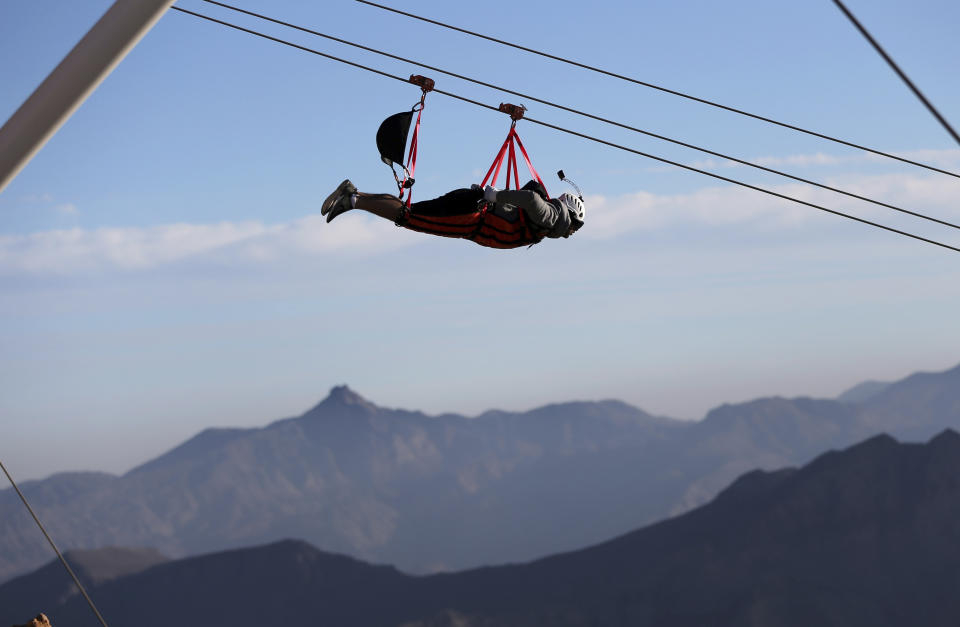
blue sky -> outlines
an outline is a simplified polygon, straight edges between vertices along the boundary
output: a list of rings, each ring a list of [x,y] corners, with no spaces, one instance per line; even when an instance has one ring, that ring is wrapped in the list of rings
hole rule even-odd
[[[575,238],[507,252],[402,231],[369,215],[347,214],[329,226],[319,217],[319,202],[346,176],[363,191],[390,192],[394,184],[372,141],[380,120],[415,103],[417,88],[170,11],[0,196],[0,455],[17,477],[34,478],[70,468],[122,472],[211,425],[252,426],[302,412],[342,382],[384,406],[475,414],[490,408],[521,410],[560,400],[620,398],[656,414],[700,419],[711,406],[770,394],[832,396],[863,379],[891,379],[960,363],[956,315],[960,303],[960,255],[524,122],[517,129],[552,193],[566,190],[552,174],[562,167],[587,195],[587,225]],[[559,8],[555,2],[463,4],[429,0],[401,5],[404,9],[959,172],[960,149],[830,2],[599,2]],[[350,1],[247,0],[241,6],[403,56],[936,216],[960,222],[960,180],[910,167],[417,22]],[[955,126],[960,124],[960,85],[955,81],[960,5],[944,0],[905,2],[850,0],[847,4]],[[109,5],[109,1],[7,0],[0,5],[0,58],[0,120],[9,117]],[[480,180],[508,130],[508,118],[434,93],[424,113],[415,198],[428,198]],[[532,117],[958,245],[960,235],[857,202],[527,101]],[[181,0],[181,5],[402,76],[430,71],[223,11],[198,0]],[[439,87],[492,105],[520,99],[433,73]]]

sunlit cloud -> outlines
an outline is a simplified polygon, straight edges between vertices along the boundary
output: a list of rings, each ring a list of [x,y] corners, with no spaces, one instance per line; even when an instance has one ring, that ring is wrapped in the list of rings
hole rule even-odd
[[[72,228],[21,235],[0,236],[0,275],[64,275],[104,271],[139,271],[180,264],[212,264],[226,267],[289,262],[297,258],[331,256],[368,256],[430,241],[429,237],[394,227],[393,223],[357,212],[328,225],[320,215],[310,215],[286,223],[266,224],[258,221],[199,224],[184,223],[145,227]],[[706,188],[687,194],[656,194],[641,191],[614,197],[587,195],[588,224],[577,237],[596,239],[613,239],[631,232],[667,229],[745,227],[787,232],[824,225],[822,211],[745,188],[727,185]],[[949,220],[960,221],[960,183],[943,176],[897,175],[842,177],[828,182],[847,191]],[[884,223],[893,218],[890,210],[799,183],[768,187],[774,192]]]
[[[173,224],[141,228],[131,227],[107,227],[89,230],[78,228],[48,231],[24,235],[0,236],[0,274],[64,274],[108,270],[135,271],[188,261],[204,261],[223,264],[242,264],[272,262],[301,255],[314,256],[334,253],[363,254],[409,245],[412,240],[403,236],[390,222],[359,216],[354,219],[342,219],[335,225],[327,225],[324,217],[312,215],[287,223],[269,225],[256,221],[207,224]]]
[[[750,224],[769,229],[792,229],[801,227],[822,217],[823,213],[812,207],[742,187],[730,186],[717,186],[679,195],[659,195],[641,192],[614,197],[588,196],[589,227],[583,230],[584,236],[596,238],[612,238],[629,231],[646,231],[687,226],[716,226]],[[839,189],[922,213],[933,214],[942,219],[960,219],[960,184],[941,176],[885,175],[850,177],[827,182]],[[797,183],[765,187],[773,192],[868,219],[889,218],[894,215],[891,210],[829,191]]]

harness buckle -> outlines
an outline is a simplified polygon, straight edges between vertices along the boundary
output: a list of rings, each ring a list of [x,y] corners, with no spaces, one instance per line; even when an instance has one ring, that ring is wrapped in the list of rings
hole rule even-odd
[[[523,105],[517,105],[506,103],[501,103],[498,108],[499,111],[507,114],[510,116],[514,123],[522,119],[527,108]]]
[[[420,87],[425,94],[433,90],[435,86],[435,82],[433,79],[420,75],[411,75],[407,81]]]

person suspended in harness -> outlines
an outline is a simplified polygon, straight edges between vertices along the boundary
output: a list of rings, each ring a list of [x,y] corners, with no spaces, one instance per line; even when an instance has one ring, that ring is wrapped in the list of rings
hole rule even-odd
[[[515,129],[526,108],[521,105],[501,103],[498,110],[509,115],[512,121],[508,135],[481,184],[454,190],[435,199],[413,203],[411,197],[418,151],[420,124],[426,96],[436,85],[431,78],[412,74],[408,81],[421,89],[421,99],[409,110],[392,115],[382,122],[375,135],[382,162],[390,167],[398,186],[399,195],[361,193],[350,180],[344,180],[323,202],[321,212],[329,222],[349,210],[360,209],[392,221],[398,226],[438,236],[469,239],[480,245],[495,248],[513,248],[533,245],[545,238],[566,238],[578,230],[585,222],[582,195],[564,194],[554,199],[550,198]],[[518,149],[534,178],[520,189],[511,189],[511,177],[515,186],[519,183],[516,154]],[[494,186],[504,163],[506,178],[505,189],[498,191]],[[405,165],[404,151],[412,123],[414,128]],[[399,177],[395,166],[401,167],[404,176]],[[566,181],[561,169],[557,176]]]
[[[408,206],[394,194],[371,194],[359,192],[350,180],[345,180],[322,202],[321,211],[328,223],[340,215],[353,209],[360,209],[392,221],[397,225],[411,230],[441,236],[467,239],[483,246],[495,248],[515,248],[535,244],[546,238],[568,238],[584,224],[584,204],[578,196],[566,192],[555,198],[548,198],[542,183],[532,180],[520,189],[498,190],[491,186],[456,189],[437,198],[413,203]]]

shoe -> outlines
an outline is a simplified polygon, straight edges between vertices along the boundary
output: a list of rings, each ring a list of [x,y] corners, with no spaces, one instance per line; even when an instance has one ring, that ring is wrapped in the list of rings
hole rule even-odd
[[[344,195],[341,202],[335,204],[328,215],[325,222],[330,223],[335,218],[347,211],[353,208],[350,203],[350,199],[349,195]]]
[[[350,196],[358,191],[349,179],[342,182],[324,201],[321,207],[321,215],[327,215],[337,207],[336,215],[351,208],[350,203]],[[327,218],[328,223],[335,215]],[[340,206],[345,204],[345,208]]]

